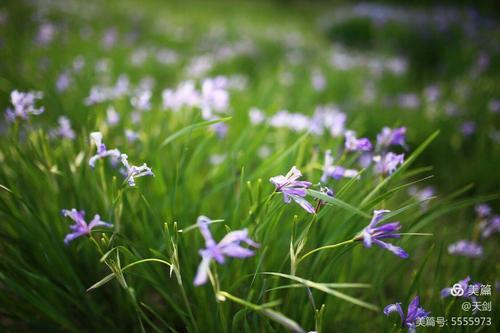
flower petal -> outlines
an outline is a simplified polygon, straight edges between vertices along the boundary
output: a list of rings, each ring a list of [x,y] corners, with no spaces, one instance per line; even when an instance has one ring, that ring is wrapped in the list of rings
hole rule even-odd
[[[373,239],[374,243],[387,250],[404,259],[408,258],[409,256],[410,255],[406,252],[400,247],[393,245],[389,243],[384,242],[377,239]]]
[[[199,286],[206,283],[208,276],[209,267],[211,260],[212,259],[208,256],[204,256],[198,267],[198,269],[194,280],[193,283],[195,286]]]
[[[308,201],[303,198],[302,197],[293,195],[294,196],[289,196],[297,203],[308,212],[312,214],[316,213],[314,208]]]
[[[386,316],[393,312],[398,312],[399,315],[402,321],[406,320],[405,319],[403,311],[401,305],[401,303],[394,303],[396,304],[391,304],[386,306],[383,311]]]

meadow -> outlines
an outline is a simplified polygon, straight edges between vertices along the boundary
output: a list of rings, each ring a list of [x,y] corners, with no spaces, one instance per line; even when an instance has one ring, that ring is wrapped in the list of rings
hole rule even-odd
[[[500,276],[498,245],[500,226],[500,22],[494,6],[480,1],[475,8],[455,5],[427,6],[343,2],[247,1],[13,1],[0,2],[0,329],[9,332],[498,332]]]

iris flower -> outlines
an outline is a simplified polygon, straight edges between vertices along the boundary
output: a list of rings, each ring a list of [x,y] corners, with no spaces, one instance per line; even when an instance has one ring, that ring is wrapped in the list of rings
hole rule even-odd
[[[377,145],[381,147],[387,147],[391,145],[399,145],[406,148],[405,138],[406,140],[406,127],[396,128],[392,129],[388,127],[384,127],[381,132],[377,136]]]
[[[404,161],[404,154],[396,154],[389,152],[383,155],[378,155],[373,157],[373,161],[376,163],[375,168],[377,173],[386,174],[390,175],[397,169],[398,165],[402,165]]]
[[[345,149],[348,151],[369,151],[372,149],[372,145],[368,138],[356,138],[355,132],[351,131],[346,131],[345,136]]]
[[[229,232],[218,244],[214,240],[208,226],[211,221],[207,216],[200,216],[197,220],[198,226],[202,235],[205,240],[205,248],[200,250],[199,253],[201,255],[202,259],[197,271],[194,281],[194,285],[197,286],[204,284],[207,280],[210,262],[213,260],[220,264],[224,264],[226,257],[245,258],[255,255],[251,249],[245,248],[240,245],[241,242],[245,243],[255,248],[260,246],[248,237],[248,233],[247,229],[240,230]]]
[[[419,298],[417,295],[411,302],[408,307],[407,314],[406,312],[406,316],[403,311],[400,303],[391,304],[385,307],[383,311],[386,316],[393,312],[398,312],[401,318],[402,322],[402,326],[409,328],[408,332],[412,333],[416,332],[417,320],[422,319],[428,316],[431,313],[426,311],[426,310],[419,306]]]
[[[274,184],[277,192],[283,193],[284,198],[284,202],[288,204],[293,200],[297,203],[308,212],[313,214],[315,211],[313,206],[306,200],[304,198],[307,194],[307,188],[311,187],[311,182],[305,181],[298,181],[297,179],[303,175],[301,173],[294,165],[291,170],[285,175],[287,176],[280,175],[270,178],[270,182]]]
[[[323,170],[323,174],[321,178],[321,182],[325,183],[328,179],[330,177],[336,180],[346,177],[347,178],[353,178],[359,176],[359,171],[352,169],[346,169],[343,167],[333,164],[334,160],[330,150],[325,151],[325,160]]]
[[[128,156],[125,154],[121,154],[121,161],[125,168],[124,173],[124,174],[129,185],[130,186],[134,186],[136,185],[135,180],[135,178],[137,178],[145,176],[154,176],[154,174],[150,168],[144,163],[143,165],[139,166],[130,165],[128,162]]]
[[[69,225],[72,232],[66,235],[64,242],[66,245],[73,240],[81,236],[89,235],[93,228],[100,226],[110,228],[114,226],[109,223],[100,220],[100,216],[96,214],[93,219],[89,224],[86,223],[84,218],[85,212],[83,211],[78,211],[74,208],[70,210],[64,209],[61,212],[63,216],[68,217],[74,221],[74,225]]]
[[[391,212],[388,210],[375,210],[371,221],[367,227],[365,227],[358,237],[359,241],[362,239],[365,247],[371,247],[374,243],[382,248],[387,250],[404,259],[409,257],[408,253],[406,253],[403,249],[399,247],[385,242],[381,239],[395,238],[399,238],[401,234],[395,233],[401,226],[399,222],[395,222],[389,223],[379,226],[377,225],[386,213]]]
[[[483,253],[483,247],[475,242],[465,240],[461,240],[448,246],[448,253],[455,255],[459,255],[472,258],[477,258],[482,257]]]
[[[44,112],[44,108],[42,107],[39,108],[35,107],[35,102],[43,97],[43,93],[38,91],[22,92],[15,90],[11,92],[11,103],[14,108],[8,108],[6,111],[7,120],[12,121],[16,118],[28,119],[29,115],[38,115]]]
[[[105,158],[109,156],[116,158],[119,158],[121,153],[118,149],[114,149],[108,150],[107,149],[105,145],[102,141],[102,134],[99,132],[92,132],[90,135],[91,139],[95,144],[97,148],[97,153],[93,156],[91,157],[89,161],[89,165],[93,168],[95,167],[95,164],[97,160]]]

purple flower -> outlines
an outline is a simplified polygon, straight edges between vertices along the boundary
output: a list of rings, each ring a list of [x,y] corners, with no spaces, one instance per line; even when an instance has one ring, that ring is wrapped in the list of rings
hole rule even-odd
[[[201,255],[202,259],[197,271],[194,281],[194,285],[197,286],[204,284],[207,280],[210,262],[213,260],[220,264],[224,264],[226,257],[245,258],[255,255],[253,251],[247,248],[242,247],[239,243],[243,242],[257,249],[260,245],[256,243],[248,237],[248,233],[247,229],[229,232],[219,243],[216,243],[211,234],[208,226],[211,221],[207,216],[201,216],[196,220],[201,233],[205,241],[205,248],[200,250],[199,253]]]
[[[475,122],[471,121],[466,121],[461,125],[460,130],[464,136],[469,136],[473,134],[476,130],[476,126]]]
[[[56,87],[59,92],[61,92],[66,91],[71,84],[72,83],[72,79],[68,72],[64,71],[66,72],[61,73],[58,78],[56,82]]]
[[[330,188],[325,186],[321,186],[319,191],[325,194],[330,197],[335,197],[335,191]],[[318,203],[316,209],[316,213],[320,211],[319,210],[327,203],[324,200],[318,199],[317,200]]]
[[[6,115],[8,120],[13,120],[16,118],[28,119],[29,115],[38,115],[44,112],[44,107],[36,108],[35,105],[36,100],[41,99],[43,96],[42,92],[35,91],[27,92],[20,92],[15,90],[11,92],[11,103],[14,108],[15,109],[9,108],[6,111]]]
[[[479,218],[484,218],[490,215],[492,210],[490,206],[486,204],[479,204],[475,206],[475,209],[476,213]]]
[[[479,283],[475,283],[469,284],[471,279],[468,275],[466,278],[458,282],[452,287],[445,288],[441,290],[441,297],[443,298],[447,297],[451,295],[453,296],[458,296],[469,299],[473,302],[476,302],[477,300],[475,296],[479,291],[481,284]],[[451,291],[456,288],[458,294],[453,295]]]
[[[128,156],[125,154],[121,154],[121,161],[125,168],[124,173],[125,176],[129,186],[133,186],[132,187],[136,185],[135,180],[135,178],[137,178],[145,176],[154,176],[154,174],[151,169],[151,168],[148,167],[146,163],[140,166],[130,166],[128,162]]]
[[[480,224],[480,227],[482,231],[481,235],[483,238],[487,238],[491,236],[493,234],[497,232],[500,232],[500,217],[499,215],[495,215],[489,219],[484,221]]]
[[[372,149],[372,145],[368,138],[359,138],[361,139],[356,138],[355,133],[352,131],[346,131],[345,136],[346,141],[345,142],[345,149],[348,151],[369,151]]]
[[[75,134],[72,128],[71,129],[71,124],[70,119],[64,116],[62,116],[58,118],[59,127],[50,131],[49,135],[52,137],[60,137],[72,140],[75,138]]]
[[[130,142],[134,142],[138,140],[139,138],[139,133],[136,132],[132,130],[128,129],[126,129],[125,132],[125,136],[126,136],[128,141]]]
[[[375,210],[371,221],[367,227],[365,227],[358,237],[358,241],[362,239],[365,247],[371,247],[373,243],[374,243],[382,248],[387,250],[404,259],[409,257],[408,253],[407,253],[401,248],[385,242],[380,239],[395,238],[399,238],[400,234],[396,233],[401,227],[400,222],[395,222],[389,223],[379,226],[377,226],[380,221],[386,213],[391,212],[388,210]]]
[[[327,82],[325,77],[321,71],[317,70],[315,70],[311,75],[311,83],[315,91],[319,92],[324,90],[326,86]]]
[[[113,106],[109,106],[106,111],[106,120],[109,126],[112,127],[116,125],[120,120],[120,116]]]
[[[100,226],[111,228],[113,225],[109,223],[100,220],[100,216],[96,214],[91,222],[87,224],[84,219],[85,211],[78,211],[74,208],[70,210],[64,209],[61,212],[63,216],[68,217],[74,221],[74,224],[69,226],[72,232],[66,235],[64,242],[66,245],[73,240],[81,236],[89,235],[93,228]]]
[[[478,258],[482,256],[483,254],[483,247],[471,241],[463,240],[462,240],[450,245],[448,248],[448,253],[455,255],[459,255],[468,257],[473,258]]]
[[[95,166],[95,162],[100,159],[106,158],[106,157],[110,156],[113,158],[119,158],[121,153],[118,149],[115,149],[107,150],[105,145],[102,141],[102,134],[99,132],[92,132],[90,135],[91,139],[95,144],[97,148],[97,153],[89,159],[89,164],[93,169]]]
[[[277,192],[282,192],[284,197],[284,202],[288,204],[293,200],[297,203],[308,212],[313,214],[315,211],[312,205],[306,200],[304,198],[307,194],[307,188],[311,187],[311,182],[305,181],[296,180],[302,176],[301,172],[294,166],[293,166],[286,176],[281,175],[270,178],[270,182],[274,184]]]
[[[360,173],[356,170],[352,169],[346,169],[342,167],[333,164],[334,160],[330,150],[325,151],[325,160],[323,170],[323,174],[321,178],[321,182],[325,183],[328,179],[330,177],[336,180],[338,180],[344,177],[349,178],[357,177]]]
[[[223,122],[220,122],[213,125],[212,124],[212,129],[218,137],[220,139],[222,139],[226,137],[228,132],[228,126],[227,124]]]
[[[318,105],[310,122],[310,130],[312,134],[317,135],[322,135],[325,129],[330,132],[333,137],[337,137],[342,135],[345,130],[345,123],[347,119],[346,114],[340,111],[336,106],[332,105]]]
[[[406,136],[406,127],[403,127],[392,129],[388,127],[384,127],[381,132],[377,136],[377,145],[381,147],[387,147],[391,145],[399,145],[405,148],[406,144],[405,142]]]
[[[372,153],[369,152],[365,152],[360,155],[358,159],[358,165],[363,168],[367,168],[371,165],[373,161],[373,157]]]
[[[249,118],[251,123],[255,125],[257,125],[263,123],[266,119],[266,117],[264,113],[259,109],[255,107],[252,107],[249,111]]]
[[[404,161],[404,154],[396,154],[389,152],[383,155],[378,155],[373,157],[373,161],[376,163],[375,168],[376,172],[378,173],[390,175],[397,169],[398,165],[402,165]]]
[[[409,186],[408,193],[415,198],[422,203],[421,204],[422,209],[427,209],[428,205],[430,201],[429,199],[434,196],[436,191],[434,187],[432,186],[427,186],[421,189],[414,185],[410,187]]]
[[[500,111],[500,100],[496,99],[492,99],[488,104],[488,108],[490,112],[495,113],[499,113]]]
[[[152,96],[152,92],[149,90],[145,90],[139,92],[134,96],[131,98],[130,102],[133,107],[138,110],[143,111],[147,111],[151,109],[151,104],[150,100]]]
[[[299,132],[304,131],[310,128],[311,124],[311,119],[307,116],[303,114],[299,113],[291,113],[287,110],[281,110],[269,118],[269,125],[276,128],[288,128],[295,132]]]
[[[386,306],[383,311],[386,316],[393,312],[397,312],[401,318],[402,322],[402,326],[409,328],[408,332],[412,333],[416,332],[417,321],[429,316],[430,312],[426,311],[426,310],[419,306],[419,298],[417,295],[409,304],[406,316],[403,311],[400,303],[391,304]]]

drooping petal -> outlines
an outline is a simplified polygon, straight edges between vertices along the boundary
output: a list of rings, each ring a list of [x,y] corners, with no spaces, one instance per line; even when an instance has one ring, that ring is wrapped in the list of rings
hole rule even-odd
[[[313,206],[308,201],[303,198],[299,196],[291,195],[290,197],[303,208],[308,212],[312,214],[316,213],[315,212],[315,210]]]
[[[305,188],[286,187],[282,189],[282,192],[287,195],[294,196],[298,196],[302,197],[306,196],[307,192]]]
[[[225,246],[220,249],[224,255],[226,255],[230,257],[243,258],[249,257],[254,255],[254,252],[251,250],[243,247],[235,243],[231,244],[229,244]]]
[[[393,253],[401,258],[405,259],[409,257],[409,254],[406,252],[400,247],[393,245],[389,243],[384,242],[377,239],[373,239],[373,242],[383,248]]]
[[[94,228],[100,226],[110,228],[114,226],[111,224],[100,220],[100,216],[96,214],[94,217],[94,218],[88,225],[88,229],[91,230]]]
[[[197,220],[197,224],[203,237],[205,240],[206,247],[215,246],[216,243],[212,236],[210,231],[208,227],[208,225],[211,221],[208,217],[204,216],[199,216]]]
[[[401,227],[400,223],[398,222],[391,222],[372,229],[374,234],[384,234],[391,233],[400,229]],[[379,237],[382,238],[383,238],[383,236]]]
[[[371,221],[369,225],[370,228],[372,228],[376,226],[384,216],[387,213],[391,211],[389,210],[376,210],[373,212],[373,216]]]
[[[372,238],[369,232],[365,231],[364,230],[362,234],[363,238],[363,242],[365,246],[365,247],[370,248],[372,245]]]
[[[242,230],[232,231],[227,234],[226,235],[218,244],[218,246],[224,246],[228,244],[239,242],[244,242],[251,246],[255,247],[259,247],[260,245],[252,240],[248,237],[248,232],[247,228]]]
[[[91,168],[95,168],[95,165],[96,161],[100,159],[100,157],[97,153],[96,155],[93,155],[89,160],[89,165]]]
[[[401,303],[394,303],[396,304],[391,304],[386,306],[383,311],[386,316],[393,312],[397,312],[399,315],[402,321],[404,322],[405,318],[401,305]]]
[[[102,134],[99,132],[94,132],[90,133],[90,135],[92,143],[93,141],[97,148],[98,147],[102,144]]]
[[[198,267],[196,275],[194,280],[193,283],[195,286],[199,286],[206,283],[208,276],[209,266],[211,261],[211,257],[206,257],[204,256]]]
[[[440,294],[442,298],[448,297],[451,293],[451,289],[453,288],[445,288],[441,290]]]
[[[87,234],[86,232],[78,231],[66,235],[64,239],[64,243],[67,245],[72,241],[77,238],[79,237]]]
[[[287,173],[286,178],[292,181],[294,181],[302,176],[302,173],[298,170],[296,166],[293,166],[289,172]]]

